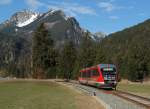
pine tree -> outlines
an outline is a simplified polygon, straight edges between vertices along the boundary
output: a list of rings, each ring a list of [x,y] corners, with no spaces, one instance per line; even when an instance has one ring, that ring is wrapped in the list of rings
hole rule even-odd
[[[100,46],[99,48],[97,48],[96,56],[95,63],[95,64],[99,64],[107,62],[106,61],[106,59],[104,51]]]
[[[95,50],[92,40],[90,36],[90,33],[88,32],[86,32],[81,43],[81,45],[79,51],[79,59],[78,60],[82,68],[88,67],[92,66],[96,56],[95,55]]]
[[[79,71],[80,70],[84,68],[92,66],[94,63],[94,61],[96,57],[96,50],[95,45],[93,41],[90,36],[90,32],[87,31],[84,35],[80,45],[80,47],[78,51],[77,59],[75,63],[74,73],[74,77],[75,79],[78,75]]]
[[[76,49],[74,43],[71,41],[66,41],[64,45],[64,47],[61,53],[61,56],[59,62],[60,67],[62,74],[63,72],[62,76],[67,79],[70,79],[72,75],[73,70],[76,58]]]
[[[54,48],[53,50],[54,43],[52,39],[51,38],[50,39],[51,35],[48,31],[49,30],[46,30],[44,23],[40,25],[35,32],[34,36],[33,37],[32,57],[33,71],[33,77],[36,78],[46,78],[46,71],[47,71],[49,67],[51,67],[55,65],[55,59],[53,55],[54,55]]]
[[[134,42],[130,45],[133,47],[130,47],[128,57],[128,61],[127,59],[128,63],[128,72],[129,70],[128,74],[129,76],[128,78],[133,81],[139,80],[143,81],[144,77],[147,76],[148,76],[148,60],[149,56],[147,54],[148,50],[147,52],[146,45],[144,48],[143,44],[138,45],[140,44],[137,43],[134,43]]]

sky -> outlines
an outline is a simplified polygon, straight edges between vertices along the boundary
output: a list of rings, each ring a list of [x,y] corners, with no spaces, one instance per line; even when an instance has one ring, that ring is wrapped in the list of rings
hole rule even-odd
[[[150,18],[150,0],[0,0],[0,23],[1,23],[10,18],[14,13],[25,9],[29,9],[33,11],[44,13],[51,9],[55,9],[55,10],[59,9],[63,10],[66,14],[68,16],[72,16],[76,18],[82,28],[87,29],[92,32],[103,32],[107,34],[108,34],[119,31],[126,28],[137,24],[146,20]]]

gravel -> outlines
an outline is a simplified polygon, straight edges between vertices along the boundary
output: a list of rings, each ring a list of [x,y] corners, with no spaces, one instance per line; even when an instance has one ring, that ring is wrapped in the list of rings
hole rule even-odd
[[[89,95],[94,96],[96,96],[102,103],[106,109],[144,109],[146,108],[141,106],[130,102],[117,96],[113,95],[107,91],[107,93],[104,91],[93,87],[77,84],[68,83],[66,84],[72,85],[77,89],[82,91]]]

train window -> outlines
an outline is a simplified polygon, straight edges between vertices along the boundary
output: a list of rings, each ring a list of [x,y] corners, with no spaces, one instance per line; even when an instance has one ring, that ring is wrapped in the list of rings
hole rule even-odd
[[[99,76],[99,74],[98,70],[92,70],[92,76]]]
[[[116,69],[114,68],[102,68],[101,71],[102,71],[104,75],[109,74],[116,74]]]
[[[85,78],[86,76],[86,72],[82,72],[82,77]]]
[[[88,79],[91,75],[91,72],[89,71],[85,72],[87,73],[87,77]]]
[[[80,76],[81,78],[83,73],[81,72],[80,72]]]

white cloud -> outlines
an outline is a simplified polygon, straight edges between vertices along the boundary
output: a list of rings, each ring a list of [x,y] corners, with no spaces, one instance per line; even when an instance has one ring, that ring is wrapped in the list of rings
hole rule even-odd
[[[137,14],[139,17],[145,18],[149,17],[149,14],[145,12],[142,12]]]
[[[140,13],[137,15],[141,16],[145,16],[147,14],[143,13]]]
[[[64,2],[50,1],[46,3],[42,2],[41,2],[38,0],[25,0],[30,9],[35,10],[42,6],[44,8],[52,9],[56,10],[60,10],[59,9],[64,11],[66,13],[71,16],[77,16],[77,14],[93,15],[97,15],[95,10],[93,8],[86,6],[81,5],[76,3],[68,2]]]
[[[0,0],[0,5],[6,5],[11,3],[13,1],[11,0]]]
[[[112,3],[108,2],[100,2],[98,5],[99,7],[104,9],[104,10],[109,12],[115,9],[114,5]]]
[[[127,7],[127,9],[134,9],[136,7],[132,6],[128,6],[130,7]]]
[[[100,2],[98,3],[98,7],[99,7],[108,12],[110,12],[114,10],[123,8],[124,7],[114,5],[112,2]]]
[[[63,2],[59,3],[61,2],[50,2],[50,5],[48,7],[51,9],[56,9],[56,10],[60,9],[64,11],[68,14],[72,16],[76,16],[78,14],[82,14],[93,15],[97,15],[94,9],[90,8],[92,7],[84,6],[80,5],[76,3],[71,3]]]
[[[35,10],[39,8],[39,7],[45,5],[43,3],[37,0],[26,0],[26,2],[30,9],[31,8],[33,10]]]
[[[110,16],[109,18],[113,20],[118,20],[120,18],[117,16]]]

